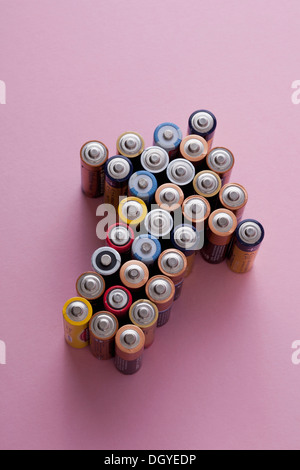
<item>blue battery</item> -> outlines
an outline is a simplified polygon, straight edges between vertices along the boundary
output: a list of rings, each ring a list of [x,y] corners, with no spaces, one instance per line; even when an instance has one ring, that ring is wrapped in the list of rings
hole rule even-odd
[[[161,252],[161,245],[158,239],[148,234],[142,234],[137,237],[133,242],[132,247],[132,256],[133,258],[142,262],[148,266],[152,266],[157,260]]]
[[[157,189],[158,185],[156,178],[153,174],[149,172],[144,170],[140,170],[132,174],[129,180],[128,187],[128,195],[136,197],[142,199],[149,208],[154,199],[154,196]]]
[[[215,116],[212,112],[205,109],[201,109],[192,113],[189,118],[188,123],[188,134],[195,134],[200,136],[206,140],[208,144],[208,151],[210,151],[212,147],[213,141],[214,136],[217,125],[217,120]]]
[[[152,145],[158,146],[166,150],[169,156],[170,160],[176,158],[179,154],[179,147],[182,140],[182,132],[180,128],[175,124],[170,122],[166,122],[157,126],[154,132],[154,144]]]

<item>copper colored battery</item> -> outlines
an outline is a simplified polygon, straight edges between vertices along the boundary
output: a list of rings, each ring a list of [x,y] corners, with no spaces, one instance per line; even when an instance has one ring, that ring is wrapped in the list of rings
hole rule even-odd
[[[157,326],[159,327],[164,325],[169,321],[170,315],[174,300],[175,292],[175,286],[173,282],[169,277],[162,275],[156,275],[149,279],[146,285],[146,294],[147,298],[157,306],[159,314]]]
[[[104,166],[108,158],[108,149],[102,142],[96,141],[89,141],[82,146],[80,151],[81,167],[81,184],[83,193],[90,198],[96,198],[102,196],[104,193],[104,189],[105,177]]]
[[[145,336],[145,348],[149,347],[153,342],[155,338],[155,334],[157,326],[158,316],[159,315],[158,310],[155,304],[147,299],[140,299],[135,302],[132,305],[129,312],[129,317],[131,322],[142,330]]]
[[[82,297],[89,301],[93,309],[94,313],[102,307],[102,297],[105,290],[105,281],[103,277],[99,274],[93,271],[89,271],[84,273],[79,276],[76,282],[76,289],[78,296]]]
[[[158,187],[155,194],[155,201],[159,208],[163,209],[173,214],[180,209],[184,199],[184,194],[182,190],[178,185],[170,183],[166,183]]]
[[[182,206],[182,211],[184,219],[184,222],[188,221],[194,226],[196,230],[200,232],[204,230],[207,224],[208,219],[211,212],[211,208],[209,202],[205,197],[197,195],[193,195],[185,199]]]
[[[234,157],[231,151],[224,147],[216,147],[211,150],[208,154],[206,158],[206,164],[209,170],[213,171],[218,174],[221,180],[223,186],[229,182],[232,171],[235,161]]]
[[[115,367],[124,374],[129,375],[136,373],[140,369],[142,365],[145,342],[145,336],[142,330],[134,324],[128,324],[119,328],[115,337]]]
[[[179,250],[171,248],[163,251],[159,257],[158,261],[158,265],[160,272],[164,275],[168,277],[174,282],[175,288],[174,301],[180,297],[184,281],[185,276],[187,269],[187,259],[184,253]]]
[[[115,336],[118,329],[119,325],[117,318],[112,314],[106,311],[101,311],[94,314],[90,321],[89,326],[90,342],[90,346],[92,354],[97,358],[101,360],[107,360],[113,357],[115,353]]]
[[[194,166],[197,171],[206,167],[206,158],[208,151],[208,144],[204,138],[200,136],[191,134],[185,137],[182,141],[180,145],[180,150],[181,156],[191,162]]]
[[[149,271],[147,266],[143,262],[136,260],[130,260],[123,264],[120,270],[120,279],[122,283],[131,293],[135,298],[137,294],[144,292],[145,286],[149,278]]]
[[[171,234],[171,239],[173,247],[184,253],[186,257],[187,261],[187,268],[185,273],[185,277],[188,277],[191,273],[193,269],[195,258],[197,252],[202,249],[204,242],[204,231],[199,231],[189,223],[187,224],[182,224],[175,227]]]
[[[225,208],[232,211],[235,215],[238,223],[241,221],[246,205],[248,201],[248,194],[246,190],[242,185],[235,183],[229,183],[224,185],[219,193],[219,197],[221,205]]]
[[[116,250],[121,256],[122,262],[124,262],[131,258],[131,250],[132,244],[134,240],[134,233],[133,229],[126,224],[120,222],[112,225],[107,229],[106,243],[108,246]]]
[[[225,260],[237,225],[237,220],[234,214],[230,211],[226,209],[218,209],[210,215],[207,228],[205,245],[201,251],[201,254],[206,261],[212,264],[220,263]]]

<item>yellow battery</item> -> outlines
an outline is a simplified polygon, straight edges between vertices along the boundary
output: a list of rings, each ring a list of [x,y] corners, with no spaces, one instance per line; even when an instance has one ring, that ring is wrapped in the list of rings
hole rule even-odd
[[[147,207],[145,203],[142,199],[132,196],[133,197],[128,197],[123,199],[120,203],[118,207],[118,214],[120,222],[122,222],[132,227],[138,227],[144,220],[148,212]]]
[[[85,299],[81,297],[73,297],[68,300],[65,304],[63,308],[63,317],[64,333],[65,339],[68,344],[74,348],[80,349],[85,347],[89,345],[89,322],[92,316],[93,312],[91,304]]]

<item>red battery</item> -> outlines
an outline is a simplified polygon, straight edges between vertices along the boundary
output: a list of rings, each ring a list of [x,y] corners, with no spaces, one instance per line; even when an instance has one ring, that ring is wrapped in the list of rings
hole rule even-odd
[[[120,255],[123,263],[131,258],[131,250],[132,244],[134,240],[134,233],[133,229],[129,226],[123,223],[118,223],[111,225],[108,229],[106,239],[106,244],[110,247],[115,249]]]
[[[128,289],[120,285],[116,285],[111,287],[105,292],[103,300],[104,308],[107,311],[115,315],[118,320],[120,324],[124,324],[128,319],[128,315],[129,309],[132,304],[132,295]]]

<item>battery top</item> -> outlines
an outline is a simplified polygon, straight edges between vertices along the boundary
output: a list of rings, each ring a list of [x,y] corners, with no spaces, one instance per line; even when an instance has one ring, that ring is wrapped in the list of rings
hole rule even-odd
[[[207,154],[208,149],[208,145],[206,141],[201,137],[197,135],[189,135],[183,139],[180,145],[180,149],[182,156],[192,162],[196,162],[201,160],[205,158]]]
[[[145,263],[150,263],[156,259],[157,259],[161,252],[161,247],[160,243],[158,239],[147,234],[142,234],[135,239],[132,245],[132,253],[135,258]]]
[[[144,326],[150,326],[157,321],[158,315],[158,311],[156,305],[150,301],[145,299],[140,299],[131,306],[129,314],[131,321],[135,322],[139,326],[143,327]]]
[[[220,199],[223,204],[224,204],[229,208],[236,208],[241,207],[247,202],[248,196],[246,190],[241,185],[234,183],[229,183],[223,187],[220,192]]]
[[[90,329],[95,336],[100,339],[107,339],[113,336],[116,332],[118,328],[118,321],[115,316],[107,312],[103,312],[98,313],[93,316],[90,322]]]
[[[261,243],[264,237],[264,228],[260,223],[252,219],[248,219],[241,222],[237,228],[237,233],[239,241],[247,245],[255,246]]]
[[[162,302],[168,300],[173,295],[175,290],[173,282],[165,276],[161,276],[157,275],[159,276],[155,276],[148,281],[146,289],[150,297],[154,301]]]
[[[177,158],[169,163],[167,170],[167,175],[170,182],[180,186],[188,184],[192,182],[195,175],[195,168],[191,162],[183,158]]]
[[[84,322],[89,316],[90,310],[91,310],[87,304],[82,300],[78,299],[74,299],[69,303],[68,304],[65,309],[65,313],[69,320],[70,320],[77,323]]]
[[[178,250],[169,249],[162,253],[160,257],[159,261],[161,268],[166,275],[176,275],[186,269],[187,262],[184,254]]]
[[[182,189],[177,185],[171,183],[167,183],[160,186],[156,192],[155,197],[156,203],[163,209],[169,211],[174,211],[180,207],[184,199],[184,195]]]
[[[151,146],[144,150],[141,156],[141,164],[145,170],[155,174],[164,171],[167,167],[169,163],[169,156],[167,152],[163,148],[156,146]]]
[[[166,122],[157,126],[154,132],[154,141],[156,145],[168,151],[176,149],[180,145],[182,138],[182,132],[176,124],[168,122]]]
[[[221,187],[221,180],[219,176],[213,171],[206,170],[198,173],[195,177],[193,182],[194,188],[197,193],[206,197],[211,197],[217,194]]]
[[[193,251],[201,249],[203,245],[203,241],[201,235],[200,237],[200,232],[196,231],[196,230],[192,225],[186,224],[182,224],[182,225],[175,227],[172,233],[172,239],[179,250],[188,251]]]
[[[141,154],[144,149],[144,141],[142,137],[138,133],[134,132],[126,132],[119,137],[117,141],[117,150],[120,154],[129,158],[133,158]]]
[[[115,310],[119,310],[123,309],[127,306],[129,301],[129,297],[127,291],[123,288],[120,286],[115,286],[107,292],[107,295],[106,300],[109,306]]]
[[[101,247],[94,252],[92,256],[92,266],[95,271],[102,275],[111,275],[115,273],[120,267],[121,263],[121,257],[119,253],[113,248],[107,247]]]
[[[145,223],[145,227],[148,233],[157,238],[164,237],[168,235],[171,231],[173,227],[173,219],[169,212],[163,209],[152,209],[147,215],[144,222]]]
[[[132,195],[138,197],[148,196],[155,193],[157,186],[157,181],[154,175],[146,170],[142,171],[144,170],[133,173],[129,180],[129,188]]]
[[[81,157],[83,161],[89,165],[94,166],[99,166],[103,164],[107,159],[108,155],[108,150],[106,146],[102,143],[98,141],[91,141],[84,144],[84,145],[81,149]]]
[[[132,173],[133,169],[132,164],[126,157],[120,156],[114,156],[110,158],[109,158],[107,162],[106,163],[106,172],[108,176],[109,177],[114,180],[120,181],[120,182],[125,180],[129,178]]]
[[[90,300],[95,299],[101,296],[105,288],[105,282],[101,275],[97,273],[87,272],[89,273],[84,273],[77,279],[76,287],[78,294],[85,298]]]
[[[195,221],[203,221],[207,219],[211,211],[209,202],[203,197],[198,195],[194,195],[196,196],[191,196],[186,199],[183,204],[183,212],[184,216],[190,220]]]
[[[211,150],[207,156],[206,161],[209,168],[213,171],[220,173],[224,173],[230,170],[234,163],[234,157],[231,151],[222,147],[218,147]]]
[[[204,110],[200,110],[193,112],[189,119],[189,125],[190,133],[196,133],[200,135],[206,135],[215,130],[217,123],[215,116],[210,111]]]
[[[126,286],[131,285],[142,285],[146,283],[148,279],[149,275],[148,267],[139,261],[127,261],[121,268],[120,274],[123,284],[124,282]]]

